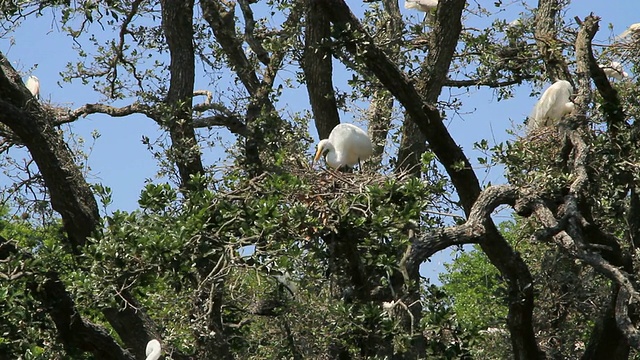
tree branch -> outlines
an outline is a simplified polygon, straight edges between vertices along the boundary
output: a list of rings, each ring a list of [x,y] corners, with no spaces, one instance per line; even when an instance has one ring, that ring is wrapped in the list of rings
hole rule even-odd
[[[407,113],[418,126],[449,175],[460,199],[461,204],[467,216],[481,191],[479,182],[468,160],[462,150],[452,138],[443,123],[439,111],[424,100],[408,79],[376,44],[347,6],[343,0],[325,0],[321,2],[335,27],[342,30],[342,35],[338,38],[343,41],[348,51],[367,66],[404,107]],[[488,218],[486,222],[487,238],[480,245],[493,263],[508,281],[509,287],[509,314],[508,321],[512,336],[513,351],[516,359],[538,359],[541,355],[535,338],[532,322],[533,300],[533,289],[531,275],[526,265],[500,234]],[[445,0],[439,2],[437,17],[440,29],[436,32],[446,38],[433,40],[439,46],[442,53],[430,55],[433,68],[444,72],[431,78],[435,85],[425,84],[426,96],[437,99],[442,85],[446,79],[446,75],[461,29],[461,17],[465,0]]]
[[[76,251],[87,242],[87,238],[93,234],[99,221],[99,216],[97,204],[91,189],[74,161],[74,157],[61,135],[53,126],[53,121],[43,109],[38,102],[33,100],[28,91],[23,85],[19,75],[4,56],[0,53],[0,121],[7,126],[18,136],[28,149],[43,177],[45,184],[51,195],[51,201],[53,209],[61,214],[65,230],[72,248]]]
[[[192,122],[192,106],[194,90],[195,62],[193,39],[193,0],[178,2],[167,0],[161,0],[162,28],[170,51],[170,80],[169,89],[165,101],[170,110],[170,114],[160,121],[168,127],[171,140],[171,146],[173,158],[179,173],[182,188],[186,190],[197,190],[198,186],[193,185],[191,180],[193,176],[205,173]]]
[[[559,80],[566,80],[573,83],[570,71],[563,56],[561,43],[557,38],[557,17],[558,11],[561,7],[558,0],[539,0],[539,3],[535,18],[535,35],[536,43],[545,64],[547,75],[552,82]]]
[[[491,88],[497,88],[509,86],[517,84],[521,84],[525,80],[529,80],[534,78],[534,75],[523,75],[515,78],[499,81],[494,81],[479,79],[457,80],[448,79],[444,82],[444,86],[461,88],[463,87],[478,86],[485,86]]]
[[[420,270],[417,268],[425,261],[435,253],[451,246],[475,243],[480,243],[486,235],[486,231],[485,224],[491,213],[499,206],[505,204],[514,206],[518,197],[518,193],[515,187],[508,185],[490,186],[482,192],[473,206],[468,219],[464,224],[437,230],[418,238],[414,238],[409,248],[402,261],[409,273]]]
[[[362,61],[378,78],[381,82],[403,106],[425,135],[429,143],[448,173],[459,194],[463,208],[468,212],[480,192],[480,186],[468,160],[458,145],[451,137],[443,123],[439,112],[434,106],[424,103],[421,96],[404,73],[400,71],[383,50],[376,46],[376,42],[367,32],[343,0],[321,0],[321,4],[335,26],[343,30],[341,39],[345,41],[345,45],[351,54]],[[463,0],[450,0],[460,4]]]
[[[328,18],[321,10],[319,2],[312,0],[306,0],[306,7],[305,41],[304,54],[301,65],[304,72],[309,98],[319,139],[326,139],[334,127],[340,123],[340,119],[332,80],[333,75],[332,56],[330,49],[330,36],[331,26]]]
[[[231,132],[245,137],[249,135],[249,132],[247,127],[237,116],[233,115],[216,115],[212,116],[194,119],[193,124],[195,128],[211,127],[216,126],[222,126],[226,128]]]
[[[630,345],[636,349],[640,349],[640,332],[631,321],[629,315],[629,307],[630,303],[638,304],[637,299],[633,300],[630,294],[623,288],[621,288],[618,293],[616,304],[616,321],[619,328],[625,336]]]
[[[30,280],[27,286],[35,298],[40,301],[42,308],[46,309],[54,323],[61,341],[71,354],[76,349],[92,353],[96,359],[102,359],[135,360],[134,356],[124,349],[115,341],[104,327],[92,323],[82,318],[79,311],[76,307],[71,296],[66,290],[57,273],[49,270],[45,275],[46,279],[43,284]],[[26,261],[31,258],[30,254],[21,250],[5,238],[0,237],[0,261],[13,257]]]
[[[58,126],[64,124],[73,122],[80,118],[88,115],[97,113],[106,114],[115,117],[123,117],[138,113],[145,115],[150,118],[155,120],[157,119],[157,115],[151,107],[145,104],[137,103],[138,102],[122,107],[117,107],[101,104],[86,104],[74,110],[68,110],[67,114],[63,115],[64,111],[63,108],[57,111],[59,114],[54,121],[54,125]]]
[[[219,2],[211,0],[202,0],[200,4],[203,12],[203,16],[212,29],[216,38],[220,45],[224,50],[226,56],[232,68],[249,93],[253,95],[258,91],[261,85],[255,72],[251,64],[247,58],[242,48],[242,43],[235,34],[235,14],[234,7],[230,7],[227,11]]]
[[[582,70],[582,66],[586,67],[587,72],[592,78],[597,89],[604,101],[602,108],[607,117],[607,122],[611,131],[615,134],[617,127],[626,126],[626,116],[616,89],[611,84],[603,70],[597,62],[593,53],[592,45],[592,41],[599,28],[599,22],[600,18],[593,15],[589,15],[584,20],[581,25],[576,42],[576,59],[580,65],[579,70]]]
[[[245,31],[244,33],[246,41],[249,45],[251,49],[256,55],[259,61],[268,66],[270,62],[269,54],[264,48],[259,40],[255,36],[255,22],[251,8],[248,0],[237,0],[243,15],[245,26]]]

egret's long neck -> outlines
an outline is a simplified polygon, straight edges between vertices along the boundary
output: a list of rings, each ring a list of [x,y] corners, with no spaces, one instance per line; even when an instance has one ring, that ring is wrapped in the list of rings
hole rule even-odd
[[[325,161],[329,166],[336,169],[341,165],[342,157],[343,157],[341,153],[336,152],[336,150],[334,146],[331,142],[327,141],[324,145],[324,150],[328,150],[326,154]]]
[[[158,360],[161,354],[161,349],[159,348],[154,348],[154,349],[148,356],[147,354],[146,360]]]

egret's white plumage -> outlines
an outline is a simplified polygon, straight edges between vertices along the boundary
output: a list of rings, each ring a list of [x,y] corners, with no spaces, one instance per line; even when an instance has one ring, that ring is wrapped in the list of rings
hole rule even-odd
[[[40,87],[40,83],[38,78],[35,76],[29,76],[25,85],[27,88],[35,98],[39,98]]]
[[[371,140],[365,131],[354,125],[350,124],[338,124],[331,132],[328,138],[320,141],[317,147],[317,151],[314,158],[314,162],[324,155],[326,164],[334,169],[338,169],[344,166],[352,167],[370,157],[373,152],[373,148]]]
[[[545,126],[555,125],[563,116],[574,110],[574,104],[570,100],[573,90],[572,86],[567,80],[559,80],[546,89],[540,99],[536,104],[528,119],[528,125],[529,131]]]
[[[618,39],[623,39],[632,34],[639,34],[640,32],[640,23],[637,23],[630,25],[625,31],[618,36]]]
[[[509,28],[513,28],[522,26],[523,22],[522,22],[521,18],[518,18],[510,22],[507,26]]]
[[[145,352],[146,358],[145,360],[158,360],[161,354],[161,345],[159,341],[155,339],[152,339],[147,343]]]
[[[608,78],[609,77],[614,78],[618,80],[621,80],[628,76],[628,75],[624,70],[621,63],[620,63],[616,61],[612,61],[608,64],[604,65],[600,65],[600,68],[602,68]]]
[[[404,5],[405,9],[413,9],[424,12],[430,12],[435,9],[436,9],[438,4],[438,0],[405,0],[405,1]]]

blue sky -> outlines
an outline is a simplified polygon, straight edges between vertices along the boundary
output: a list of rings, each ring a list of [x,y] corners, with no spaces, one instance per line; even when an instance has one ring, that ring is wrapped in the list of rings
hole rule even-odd
[[[89,159],[92,170],[89,177],[89,182],[100,182],[112,188],[114,202],[110,209],[133,210],[137,207],[138,195],[146,179],[153,179],[157,170],[156,162],[141,141],[143,135],[155,140],[159,133],[157,125],[147,117],[135,115],[123,118],[112,118],[105,115],[92,115],[78,120],[67,129],[91,142],[91,133],[98,130],[100,137],[94,145]],[[75,58],[72,39],[58,31],[50,11],[45,11],[41,17],[28,19],[15,33],[0,39],[0,49],[17,69],[27,75],[34,74],[41,80],[41,98],[75,109],[83,104],[101,101],[101,95],[93,92],[92,88],[77,81],[70,84],[61,82],[60,73],[68,62]],[[515,98],[498,102],[490,89],[471,89],[468,93],[458,89],[443,90],[442,98],[453,95],[461,99],[464,105],[460,116],[450,116],[448,126],[453,136],[463,147],[471,159],[481,155],[471,151],[473,143],[485,138],[492,144],[512,138],[505,130],[512,128],[512,122],[521,123],[528,114],[537,99],[529,97],[530,88],[525,86],[517,91]],[[618,1],[574,1],[565,17],[572,22],[575,15],[583,18],[591,12],[601,17],[601,29],[596,38],[596,43],[608,43],[611,35],[619,34],[632,23],[640,22],[640,4],[635,0]],[[292,92],[285,98],[295,111],[309,109],[306,91],[302,90]],[[433,258],[431,263],[422,270],[425,275],[439,271],[441,262],[450,258],[447,250]],[[495,16],[510,21],[516,19],[520,10],[513,9]],[[355,13],[361,13],[368,5],[359,1],[348,1]],[[501,181],[501,171],[492,171],[486,179],[496,183]],[[209,163],[216,161],[224,155],[219,149],[207,156]],[[403,8],[400,4],[405,17],[413,16],[417,21],[419,14]],[[196,85],[197,89],[207,88],[209,83],[200,77]],[[344,84],[347,77],[337,73],[336,84]],[[219,133],[226,139],[232,141],[228,131],[220,128]],[[465,26],[479,26],[471,16]],[[608,29],[609,23],[614,25],[613,33]],[[13,152],[12,156],[19,157],[19,152]],[[96,34],[100,29],[93,27]],[[343,119],[350,118],[347,113]],[[530,6],[537,4],[530,1]]]

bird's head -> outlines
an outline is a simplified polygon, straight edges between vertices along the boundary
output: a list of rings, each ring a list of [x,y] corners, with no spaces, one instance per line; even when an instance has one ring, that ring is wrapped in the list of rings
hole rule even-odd
[[[573,112],[574,108],[575,108],[575,104],[572,102],[569,102],[565,103],[565,114],[569,114],[569,113]]]
[[[324,139],[319,142],[317,146],[317,150],[313,160],[312,165],[320,159],[320,157],[326,156],[329,151],[333,149],[333,145],[330,143],[328,139]]]

